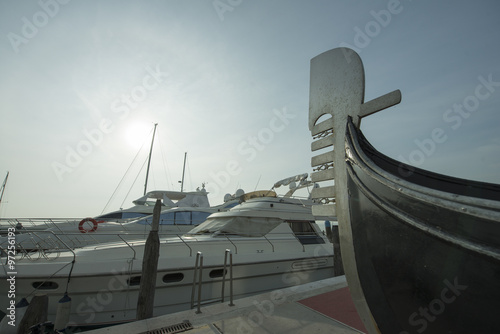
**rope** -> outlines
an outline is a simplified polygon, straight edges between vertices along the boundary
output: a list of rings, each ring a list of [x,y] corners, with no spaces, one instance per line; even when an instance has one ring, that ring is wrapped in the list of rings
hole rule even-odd
[[[133,263],[134,259],[129,259],[128,261],[127,259],[128,265],[128,280],[129,284],[127,284],[127,287],[125,296],[124,311],[124,315],[126,314],[126,310],[127,310],[130,304],[129,292],[130,290],[130,282],[132,273]]]
[[[146,140],[145,140],[136,154],[132,162],[127,169],[108,201],[102,211],[101,214],[103,214],[106,209],[111,201],[114,197],[118,189],[122,184],[122,183],[130,170],[132,166],[141,152],[146,142]],[[120,206],[121,208],[123,204],[124,203],[126,199],[126,197]],[[150,130],[150,135],[151,133],[154,130]],[[127,195],[128,197],[128,192]]]
[[[121,207],[123,207],[123,205],[129,194],[136,182],[138,177],[143,169],[145,165],[148,160],[148,158],[147,156],[144,162],[134,180],[125,197],[123,201],[120,206]]]

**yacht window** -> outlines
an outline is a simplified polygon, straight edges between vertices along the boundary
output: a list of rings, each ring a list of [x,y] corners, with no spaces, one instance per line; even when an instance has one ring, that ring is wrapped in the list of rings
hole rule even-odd
[[[128,285],[131,286],[136,286],[140,285],[141,277],[142,276],[136,276],[132,277],[128,279],[127,280]]]
[[[175,219],[174,224],[177,225],[191,225],[191,212],[189,211],[180,211],[175,213]]]
[[[159,224],[162,225],[173,225],[175,220],[175,213],[173,212],[168,212],[160,215],[160,220]],[[151,224],[152,222],[152,217],[151,219]]]
[[[130,212],[123,212],[122,215],[121,219],[126,219],[139,218],[149,215],[144,213]]]
[[[175,211],[173,212],[165,212],[160,215],[160,225],[198,225],[204,222],[211,213],[207,212],[189,211]],[[137,224],[146,225],[152,224],[153,215],[143,218],[136,221]]]
[[[136,220],[135,222],[138,224],[144,225],[148,225],[151,224],[152,220],[152,217],[151,220],[148,220],[149,216],[148,217],[141,219]]]
[[[54,290],[58,288],[58,284],[55,282],[48,281],[42,282],[43,281],[32,282],[32,287],[39,290]]]
[[[318,244],[325,243],[324,239],[319,236],[312,226],[310,221],[287,221],[290,227],[297,238],[302,244]]]
[[[211,213],[209,212],[193,211],[192,214],[192,224],[195,225],[199,225],[205,221]]]
[[[268,233],[282,223],[282,220],[277,218],[254,217],[234,216],[232,217],[217,217],[209,218],[203,223],[189,232],[188,234],[211,234],[224,236],[229,235],[235,235],[247,237],[260,237]]]
[[[97,217],[95,218],[104,219],[122,219],[123,213],[121,212],[114,212],[116,213],[111,213],[103,215]]]
[[[166,283],[171,283],[183,281],[184,275],[183,273],[173,273],[171,274],[167,274],[163,276],[163,282]]]
[[[174,223],[174,213],[172,212],[161,213],[159,224],[162,225],[173,225]],[[149,215],[149,216],[143,218],[136,221],[137,224],[146,225],[151,225],[153,220],[153,215]]]
[[[209,277],[211,278],[215,278],[222,277],[226,274],[225,273],[224,269],[216,269],[211,271],[210,270]],[[227,273],[227,270],[226,271]]]

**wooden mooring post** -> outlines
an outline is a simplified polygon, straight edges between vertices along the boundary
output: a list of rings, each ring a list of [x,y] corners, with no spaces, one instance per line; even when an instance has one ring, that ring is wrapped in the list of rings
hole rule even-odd
[[[153,317],[154,300],[156,280],[160,245],[158,233],[161,208],[161,200],[157,199],[154,209],[152,225],[145,246],[142,265],[142,274],[140,282],[140,287],[137,305],[137,312],[136,314],[137,320],[141,320]]]

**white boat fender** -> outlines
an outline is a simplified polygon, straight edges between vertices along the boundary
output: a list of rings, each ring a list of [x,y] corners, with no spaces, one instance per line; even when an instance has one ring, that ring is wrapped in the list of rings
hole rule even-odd
[[[5,334],[16,334],[17,332],[18,326],[23,318],[29,304],[26,298],[22,298],[15,306],[15,308],[9,310],[9,306],[6,311],[6,314],[0,323],[0,333]]]
[[[70,312],[71,308],[71,299],[68,295],[66,291],[64,295],[60,300],[59,299],[54,326],[55,331],[56,330],[62,330],[66,328],[69,321]]]

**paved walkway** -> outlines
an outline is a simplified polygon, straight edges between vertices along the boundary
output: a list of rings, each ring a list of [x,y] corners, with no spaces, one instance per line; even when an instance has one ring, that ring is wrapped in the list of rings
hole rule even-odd
[[[139,334],[174,333],[178,331],[168,331],[167,327],[174,326],[180,330],[185,329],[186,333],[201,334],[225,333],[236,334],[248,334],[267,333],[271,334],[322,333],[357,334],[364,332],[364,328],[354,308],[344,276],[342,276],[275,291],[233,301],[235,305],[231,307],[224,303],[202,307],[200,314],[196,314],[195,309],[126,324],[85,332],[89,334]]]

